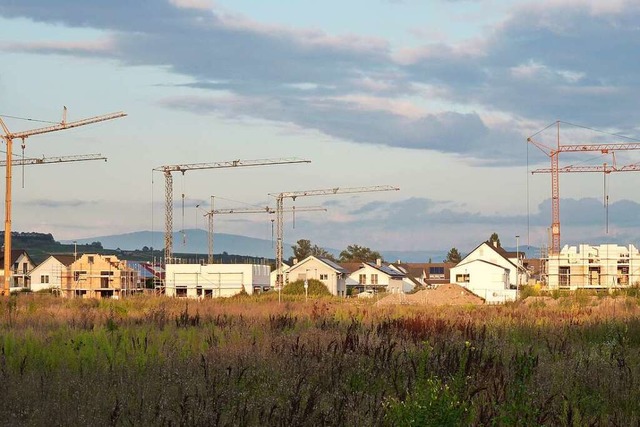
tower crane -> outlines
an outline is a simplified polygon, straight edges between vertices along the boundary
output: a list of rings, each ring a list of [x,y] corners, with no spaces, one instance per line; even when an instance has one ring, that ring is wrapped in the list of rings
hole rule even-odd
[[[348,194],[383,191],[399,191],[398,187],[386,185],[384,186],[356,187],[347,187],[343,188],[339,187],[327,189],[323,189],[274,193],[270,193],[269,195],[276,198],[276,271],[276,285],[280,291],[283,285],[284,280],[282,268],[283,264],[283,222],[284,198],[290,198],[295,201],[298,197],[319,196],[324,196],[340,194]]]
[[[209,265],[213,263],[213,242],[214,232],[213,219],[214,215],[229,214],[249,214],[262,213],[273,214],[276,212],[274,208],[267,206],[260,208],[241,208],[219,209],[212,209],[202,215],[208,217],[208,243],[209,245],[208,260]],[[302,212],[325,211],[328,209],[317,206],[310,206],[308,207],[301,207],[284,210],[287,212]]]
[[[2,137],[6,144],[6,160],[5,164],[6,168],[5,178],[6,182],[5,193],[4,260],[4,276],[3,295],[9,295],[11,279],[11,243],[12,191],[13,140],[17,138],[22,140],[23,146],[26,138],[37,135],[74,128],[91,124],[110,120],[126,116],[125,112],[119,112],[68,122],[67,119],[67,108],[63,107],[63,116],[61,122],[50,126],[12,133],[0,116],[0,126],[5,134]]]
[[[172,172],[179,172],[183,174],[187,171],[194,170],[243,167],[273,165],[302,163],[309,163],[311,161],[297,158],[280,158],[276,159],[236,160],[211,163],[201,163],[168,165],[160,166],[152,170],[164,173],[165,179],[165,236],[164,240],[165,248],[165,263],[169,263],[173,256],[173,179]]]
[[[99,154],[87,154],[83,155],[76,155],[35,158],[13,159],[11,163],[13,166],[34,165],[56,163],[74,162],[96,160],[102,160],[107,161],[107,158]],[[6,160],[0,160],[0,167],[6,166]]]
[[[552,199],[552,223],[551,228],[552,238],[550,254],[558,255],[560,251],[560,230],[559,189],[559,173],[570,172],[602,172],[606,173],[615,172],[635,171],[640,169],[637,165],[628,165],[618,168],[617,166],[613,168],[606,165],[600,166],[573,166],[559,167],[559,153],[572,153],[599,152],[603,154],[614,153],[618,151],[640,150],[640,143],[616,143],[594,144],[568,144],[562,145],[560,142],[560,121],[556,122],[557,129],[556,146],[551,147],[534,140],[532,137],[527,138],[527,142],[532,144],[549,157],[551,161],[551,167],[549,168],[535,170],[531,173],[551,173]]]

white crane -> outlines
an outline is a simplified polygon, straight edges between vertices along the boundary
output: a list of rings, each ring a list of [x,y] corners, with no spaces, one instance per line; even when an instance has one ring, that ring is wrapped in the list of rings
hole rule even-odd
[[[387,186],[353,187],[347,187],[343,188],[339,187],[327,189],[323,189],[274,193],[268,194],[276,198],[276,228],[277,232],[276,243],[276,286],[279,292],[284,284],[284,277],[282,269],[283,261],[283,222],[284,198],[290,198],[295,201],[298,197],[319,196],[323,196],[341,194],[347,194],[384,191],[398,191],[399,187]]]
[[[261,208],[257,207],[246,207],[222,209],[213,209],[213,195],[211,202],[212,209],[206,212],[202,215],[208,217],[208,263],[213,264],[213,244],[214,232],[213,219],[214,215],[229,214],[253,214],[260,213],[273,214],[276,212],[274,208],[267,206]],[[327,211],[327,209],[319,206],[311,206],[307,207],[302,207],[294,208],[285,211],[298,212]]]
[[[311,161],[297,158],[281,158],[277,159],[236,160],[211,163],[200,163],[171,165],[159,166],[152,171],[159,171],[163,173],[165,177],[165,252],[165,264],[170,263],[173,256],[173,180],[172,172],[180,172],[184,175],[185,171],[194,170],[207,169],[230,168],[255,166],[274,165],[302,163],[309,163]]]

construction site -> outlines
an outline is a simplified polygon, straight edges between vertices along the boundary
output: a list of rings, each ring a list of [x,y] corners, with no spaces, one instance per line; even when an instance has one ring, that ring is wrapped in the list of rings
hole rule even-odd
[[[283,260],[284,214],[290,212],[295,225],[295,213],[326,211],[322,206],[285,206],[285,200],[296,201],[300,199],[399,190],[396,186],[343,187],[279,192],[268,194],[276,201],[274,206],[215,209],[215,196],[210,196],[210,206],[196,205],[199,213],[207,221],[208,251],[206,262],[187,262],[174,256],[174,211],[179,208],[184,222],[185,194],[183,189],[178,204],[174,199],[174,173],[183,176],[188,172],[217,169],[236,169],[311,163],[305,158],[271,158],[263,159],[165,165],[154,168],[152,172],[160,172],[164,179],[164,244],[162,259],[152,261],[163,273],[152,275],[155,293],[175,297],[212,298],[273,290],[279,293],[290,280]],[[501,289],[537,282],[549,290],[575,290],[580,289],[611,290],[636,286],[640,283],[640,253],[634,244],[620,245],[612,243],[561,245],[560,222],[560,173],[600,173],[604,178],[603,204],[606,212],[606,226],[608,230],[608,207],[607,178],[611,173],[640,171],[638,163],[619,165],[615,155],[640,149],[639,142],[592,143],[568,144],[561,140],[561,122],[557,121],[527,139],[527,147],[534,146],[550,160],[550,167],[531,170],[531,174],[549,174],[551,183],[551,221],[548,229],[548,244],[540,247],[539,272],[536,278],[525,266],[525,262],[518,253],[509,261],[518,273],[507,280],[497,278],[498,288],[492,288],[493,297],[512,299],[516,297],[500,297]],[[66,121],[66,107],[59,124],[12,134],[0,117],[6,145],[6,160],[0,163],[6,171],[4,246],[4,293],[8,294],[12,286],[27,286],[26,267],[19,273],[12,264],[12,167],[58,163],[106,160],[104,156],[96,154],[35,158],[24,158],[25,140],[30,137],[124,117],[125,113],[119,112],[71,122]],[[214,264],[214,216],[223,215],[261,214],[275,215],[270,221],[275,231],[274,269],[264,265]],[[62,296],[115,298],[142,291],[142,286],[132,270],[125,268],[117,258],[97,258],[107,267],[94,269],[94,255],[84,255],[82,259],[98,273],[87,274],[87,269],[56,266],[60,271],[56,280]],[[611,160],[600,164],[560,164],[560,153],[574,161],[579,155],[593,153]],[[450,281],[465,287],[471,278],[467,267],[462,274],[458,274]],[[22,157],[13,157],[13,140],[21,141]],[[416,276],[415,283],[424,285],[420,278]],[[487,299],[487,289],[479,297]],[[48,276],[42,274],[40,286]],[[20,277],[12,279],[12,271]],[[379,282],[371,278],[373,287]],[[112,269],[119,273],[115,278]],[[555,133],[550,139],[549,132]]]

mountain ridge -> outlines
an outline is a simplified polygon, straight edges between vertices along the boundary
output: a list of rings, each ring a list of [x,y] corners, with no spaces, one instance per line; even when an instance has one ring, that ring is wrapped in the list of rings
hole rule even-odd
[[[119,234],[82,238],[71,240],[62,240],[61,243],[70,244],[90,244],[99,241],[105,249],[137,250],[146,247],[158,250],[164,246],[164,232],[145,230]],[[226,253],[274,259],[275,255],[275,243],[270,240],[225,233],[214,233],[214,253]],[[208,254],[208,231],[198,229],[190,229],[183,232],[173,232],[173,253],[191,253]],[[438,250],[412,251],[382,250],[374,249],[381,253],[384,259],[389,262],[394,262],[399,260],[403,262],[426,262],[430,259],[434,262],[441,262],[446,256],[447,251]],[[283,249],[285,259],[293,256],[292,244],[285,242]],[[337,257],[342,250],[330,248],[325,248],[328,252]]]

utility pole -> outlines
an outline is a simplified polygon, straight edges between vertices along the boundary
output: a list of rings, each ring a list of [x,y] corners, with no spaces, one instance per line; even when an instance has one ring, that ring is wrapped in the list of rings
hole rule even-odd
[[[165,179],[165,236],[164,240],[165,246],[165,264],[170,263],[173,257],[173,179],[172,172],[179,172],[183,174],[187,171],[193,170],[210,169],[229,168],[286,164],[305,163],[309,163],[311,161],[297,158],[281,158],[277,159],[237,160],[209,163],[199,163],[189,164],[167,165],[157,167],[152,170],[164,173]]]
[[[12,187],[13,139],[21,139],[24,147],[24,140],[31,136],[74,128],[86,125],[127,116],[124,112],[119,112],[80,120],[71,122],[67,122],[67,108],[64,106],[62,121],[59,123],[51,126],[13,133],[10,131],[0,116],[0,125],[5,133],[2,137],[6,144],[5,204],[4,249],[4,276],[3,295],[8,296],[10,292],[10,286],[12,278],[11,265],[11,247],[12,243],[11,236],[12,202]]]
[[[283,224],[284,198],[290,198],[295,201],[298,197],[319,196],[323,196],[341,194],[348,194],[383,191],[398,191],[399,187],[389,186],[372,186],[370,187],[350,187],[342,188],[338,187],[334,188],[313,190],[272,193],[268,194],[276,198],[276,283],[279,293],[279,301],[281,289],[284,285],[283,260]]]

